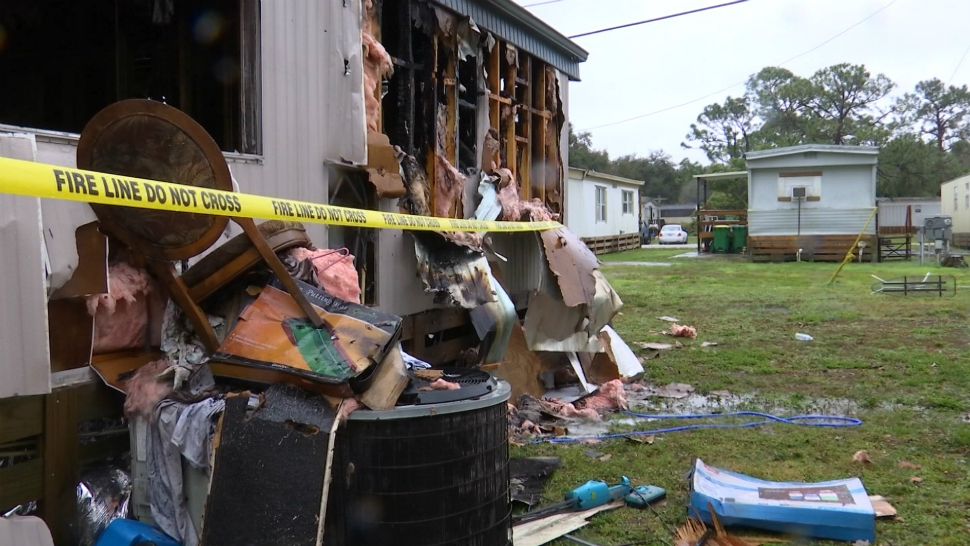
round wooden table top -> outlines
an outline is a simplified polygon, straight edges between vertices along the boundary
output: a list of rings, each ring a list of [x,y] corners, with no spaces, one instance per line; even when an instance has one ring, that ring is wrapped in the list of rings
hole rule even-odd
[[[200,188],[233,191],[230,171],[220,148],[203,127],[182,111],[161,102],[139,99],[116,102],[102,110],[89,121],[80,136],[77,153],[77,168],[118,175],[118,192],[124,187],[123,177],[128,176],[169,182]],[[105,231],[131,243],[137,243],[136,251],[155,258],[170,260],[185,260],[202,252],[213,244],[224,231],[229,221],[229,217],[91,204]],[[166,195],[167,201],[199,199],[198,193],[181,192],[180,196]]]

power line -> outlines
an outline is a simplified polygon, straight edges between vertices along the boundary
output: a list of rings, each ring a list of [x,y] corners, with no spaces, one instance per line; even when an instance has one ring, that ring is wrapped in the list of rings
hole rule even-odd
[[[622,124],[641,119],[662,113],[695,103],[733,88],[746,83],[746,79],[719,90],[686,102],[644,114],[609,123],[583,129],[583,131],[590,131]],[[814,47],[808,50],[778,64],[780,66],[787,64],[812,52],[827,44],[867,21],[894,4],[898,0],[893,0],[863,19],[857,22],[835,35]]]
[[[560,2],[565,0],[545,0],[547,1],[537,2],[535,3],[522,5],[523,8],[526,8],[538,6]]]
[[[968,45],[968,48],[964,51],[963,55],[957,65],[950,77],[946,85],[949,86],[965,59],[967,55],[970,50],[970,45]]]
[[[570,39],[578,38],[606,32],[645,24],[687,15],[715,9],[747,2],[750,0],[735,0],[730,2],[696,9],[655,18],[621,25],[569,36]]]

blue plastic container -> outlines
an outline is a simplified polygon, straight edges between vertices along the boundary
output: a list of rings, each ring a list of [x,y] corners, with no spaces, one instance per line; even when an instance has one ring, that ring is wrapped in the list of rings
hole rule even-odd
[[[182,546],[179,542],[155,528],[140,521],[128,519],[118,519],[110,523],[96,542],[95,546],[147,546],[151,544],[155,546]]]

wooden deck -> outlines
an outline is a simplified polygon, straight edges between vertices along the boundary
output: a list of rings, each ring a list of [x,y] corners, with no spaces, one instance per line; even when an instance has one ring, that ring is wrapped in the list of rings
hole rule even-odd
[[[801,248],[801,261],[810,261],[841,262],[855,242],[858,235],[820,235],[804,236],[766,236],[748,237],[748,252],[754,262],[773,262],[796,261]],[[878,253],[875,237],[871,236],[865,236],[859,241],[864,243],[862,261],[876,261]],[[859,248],[853,248],[853,253],[858,261]]]
[[[636,249],[641,247],[641,241],[639,233],[611,236],[582,238],[582,240],[593,253],[597,255]]]

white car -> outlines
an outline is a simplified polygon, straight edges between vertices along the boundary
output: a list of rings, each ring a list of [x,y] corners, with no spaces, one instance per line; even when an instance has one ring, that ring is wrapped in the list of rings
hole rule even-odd
[[[668,224],[662,228],[657,238],[660,245],[669,244],[686,244],[688,239],[688,235],[681,225],[673,224]]]

